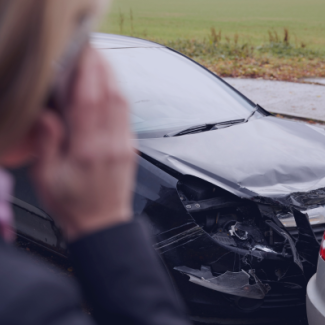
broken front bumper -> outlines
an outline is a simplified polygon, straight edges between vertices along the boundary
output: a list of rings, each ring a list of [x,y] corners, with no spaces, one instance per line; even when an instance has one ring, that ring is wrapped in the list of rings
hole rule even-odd
[[[155,241],[154,249],[161,255],[173,282],[194,315],[209,315],[242,317],[248,313],[253,317],[272,316],[275,310],[285,313],[298,313],[304,309],[305,299],[305,290],[308,279],[315,271],[315,255],[318,251],[318,242],[304,212],[308,209],[290,209],[288,204],[265,198],[242,199],[204,181],[166,172],[147,160],[140,157],[138,179],[135,191],[134,210],[136,218],[145,218]],[[26,185],[26,181],[20,174],[18,188],[23,190],[15,195],[21,200],[14,200],[14,204],[18,234],[52,251],[62,255],[66,254],[65,245],[59,230],[51,218],[39,208],[30,196],[32,192]],[[287,229],[280,220],[278,215],[289,212],[293,214],[297,227]],[[313,226],[321,228],[321,224]]]
[[[269,314],[275,309],[282,309],[284,313],[300,312],[297,307],[303,307],[307,281],[315,270],[319,243],[315,235],[315,229],[322,233],[325,227],[319,214],[320,209],[300,209],[269,198],[256,197],[249,200],[244,200],[219,189],[204,190],[194,181],[197,191],[202,198],[195,198],[195,193],[187,189],[192,181],[188,179],[178,182],[178,193],[184,207],[195,221],[191,228],[159,242],[154,246],[163,257],[168,267],[173,269],[172,274],[180,290],[184,294],[192,309],[200,306],[198,310],[206,314],[227,314],[235,306],[238,314],[250,312],[253,316]],[[293,220],[288,228],[285,223],[291,216]],[[211,197],[213,192],[219,196]],[[309,219],[320,222],[309,222]]]

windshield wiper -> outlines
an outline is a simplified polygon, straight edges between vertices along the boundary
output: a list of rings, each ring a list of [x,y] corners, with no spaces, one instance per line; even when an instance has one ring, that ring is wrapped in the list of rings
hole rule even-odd
[[[256,107],[254,111],[245,119],[245,122],[248,122],[255,114],[259,109],[259,107],[257,104]]]
[[[220,129],[224,128],[229,127],[236,124],[245,123],[249,121],[255,114],[255,113],[259,111],[260,106],[257,104],[255,108],[247,118],[243,119],[239,119],[221,122],[215,123],[203,124],[189,127],[189,128],[184,129],[172,132],[165,135],[163,136],[166,137],[172,137],[184,135],[189,134],[198,133],[207,131]]]
[[[197,133],[211,130],[211,128],[216,124],[214,123],[212,124],[205,124],[194,126],[192,126],[188,128],[172,132],[165,135],[163,136],[166,137],[171,137],[184,135],[186,134]]]
[[[269,115],[269,113],[265,112],[265,110],[258,104],[256,104],[255,108],[250,115],[246,118],[245,123],[249,121],[257,112],[261,114],[259,115],[266,116],[264,115]],[[266,113],[268,114],[265,114]]]
[[[218,123],[214,124],[214,126],[210,129],[213,130],[220,129],[228,127],[233,125],[243,123],[247,121],[244,119],[238,119],[236,120],[232,120]]]
[[[163,136],[166,137],[172,137],[184,135],[189,134],[202,132],[219,129],[231,126],[235,124],[242,123],[243,123],[247,120],[244,119],[236,119],[238,120],[233,120],[216,123],[203,124],[195,126],[192,126],[188,128],[177,131],[172,132],[165,135]]]

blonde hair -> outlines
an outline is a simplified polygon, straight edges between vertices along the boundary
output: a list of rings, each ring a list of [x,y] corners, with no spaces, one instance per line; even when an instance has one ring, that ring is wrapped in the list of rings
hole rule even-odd
[[[97,8],[98,1],[94,0],[0,0],[0,154],[5,150],[23,137],[30,128],[43,107],[53,74],[52,67],[53,61],[59,58],[77,25],[81,16],[93,14]]]

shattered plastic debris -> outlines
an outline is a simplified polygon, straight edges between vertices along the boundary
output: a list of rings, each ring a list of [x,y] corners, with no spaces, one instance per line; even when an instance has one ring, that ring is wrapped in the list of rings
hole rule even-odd
[[[255,299],[263,299],[268,292],[272,288],[267,284],[263,284],[258,278],[255,274],[254,270],[249,270],[249,274],[243,270],[240,272],[232,272],[228,271],[221,275],[216,277],[212,273],[210,267],[205,266],[201,266],[201,270],[192,269],[188,267],[184,266],[176,267],[174,269],[190,277],[189,281],[198,285],[200,285],[209,289],[233,295],[238,296]],[[250,280],[251,276],[255,281],[255,284],[250,284]]]
[[[246,231],[244,231],[243,235],[238,235],[236,231],[238,230],[236,227],[237,224],[230,227],[232,228],[229,231],[229,232],[231,235],[232,236],[236,236],[238,239],[243,240],[247,240],[248,238],[248,232]]]
[[[261,245],[255,245],[252,250],[259,250],[270,253],[278,254],[278,253],[269,247]]]

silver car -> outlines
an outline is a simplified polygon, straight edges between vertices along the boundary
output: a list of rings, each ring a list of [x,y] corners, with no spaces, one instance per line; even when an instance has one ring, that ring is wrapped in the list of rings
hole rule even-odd
[[[319,257],[318,261],[318,265],[317,272],[310,280],[307,287],[307,313],[308,317],[309,325],[318,325],[325,324],[325,232],[323,238],[321,245]]]

